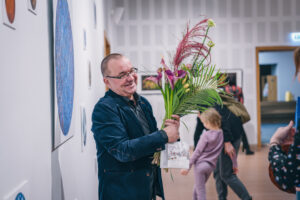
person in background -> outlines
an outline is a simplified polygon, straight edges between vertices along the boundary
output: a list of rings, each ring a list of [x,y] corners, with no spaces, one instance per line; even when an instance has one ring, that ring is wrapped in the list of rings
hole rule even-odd
[[[297,121],[298,127],[294,128],[292,120],[286,127],[282,127],[278,128],[271,138],[270,141],[270,147],[269,152],[268,159],[270,163],[273,174],[274,174],[275,180],[281,187],[284,190],[290,187],[296,187],[296,199],[300,200],[300,120],[298,117]],[[298,80],[300,83],[300,46],[294,50],[294,59],[296,70],[295,75],[296,79],[298,75]],[[283,145],[290,145],[289,149],[286,154],[282,148]]]
[[[226,92],[233,95],[234,98],[238,101],[243,104],[244,102],[244,98],[242,88],[236,85],[236,82],[233,76],[229,74],[228,74],[227,78],[228,86],[227,84],[224,88],[225,92]],[[242,142],[243,144],[242,151],[246,150],[246,155],[253,155],[254,153],[254,152],[250,150],[250,146],[248,142],[247,136],[244,130],[242,132]]]
[[[154,153],[165,149],[165,144],[174,142],[179,139],[179,116],[173,115],[173,119],[166,120],[166,126],[163,130],[158,130],[156,121],[153,115],[151,104],[143,97],[136,94],[137,82],[137,69],[133,67],[129,59],[122,55],[114,53],[109,55],[102,60],[101,69],[104,83],[109,89],[105,94],[97,103],[94,108],[92,115],[92,128],[97,150],[99,187],[98,192],[99,200],[147,200],[156,199],[156,194],[164,198],[163,188],[160,168],[152,163]]]
[[[220,129],[221,123],[221,117],[217,111],[213,108],[210,108],[205,111],[199,116],[204,126],[208,130],[203,132],[197,145],[197,146],[190,159],[189,169],[182,169],[181,172],[182,175],[187,175],[193,164],[194,166],[194,170],[195,182],[193,194],[193,200],[206,200],[206,192],[205,185],[210,175],[214,169],[216,165],[217,159],[223,147],[223,133],[221,127]]]

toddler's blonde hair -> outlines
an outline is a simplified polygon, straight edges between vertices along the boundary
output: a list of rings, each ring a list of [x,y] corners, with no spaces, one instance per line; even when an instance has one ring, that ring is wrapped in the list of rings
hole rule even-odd
[[[203,112],[200,116],[201,120],[204,120],[208,122],[212,125],[220,128],[221,126],[221,115],[216,111],[217,110],[213,108],[209,108]]]

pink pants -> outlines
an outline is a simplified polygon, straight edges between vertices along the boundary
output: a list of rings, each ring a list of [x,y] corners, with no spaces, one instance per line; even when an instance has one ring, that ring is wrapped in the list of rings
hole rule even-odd
[[[212,165],[206,162],[202,162],[200,163],[196,163],[194,166],[194,170],[195,182],[193,194],[193,200],[206,200],[206,190],[205,185],[210,175],[214,169]]]

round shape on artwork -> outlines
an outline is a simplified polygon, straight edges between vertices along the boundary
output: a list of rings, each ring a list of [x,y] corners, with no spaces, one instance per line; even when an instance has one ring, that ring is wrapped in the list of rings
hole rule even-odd
[[[13,23],[15,18],[15,0],[5,0],[5,4],[7,16],[10,23]]]
[[[71,23],[68,4],[67,0],[58,0],[56,12],[55,37],[55,69],[56,91],[56,99],[57,103],[60,126],[62,131],[65,136],[68,134],[71,123],[73,109],[74,87],[74,58],[73,41]]]

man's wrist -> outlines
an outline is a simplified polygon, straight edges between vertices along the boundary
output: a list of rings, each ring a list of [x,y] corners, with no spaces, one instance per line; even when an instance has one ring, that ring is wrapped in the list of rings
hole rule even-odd
[[[167,142],[168,144],[168,137],[166,131],[162,129],[161,131],[160,129],[160,132],[166,144]]]
[[[223,143],[225,144],[223,145],[227,146],[231,144],[231,143],[232,142],[228,141]]]

